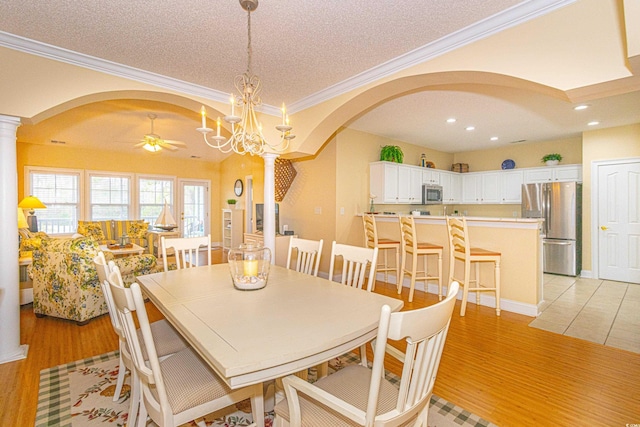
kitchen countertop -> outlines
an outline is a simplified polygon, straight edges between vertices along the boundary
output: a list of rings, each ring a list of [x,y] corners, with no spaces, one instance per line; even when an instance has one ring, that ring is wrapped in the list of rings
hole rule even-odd
[[[475,223],[494,223],[495,225],[504,224],[520,225],[524,227],[529,226],[533,226],[538,227],[543,220],[538,218],[526,218],[504,217],[500,218],[496,217],[482,217],[464,216],[471,227]],[[421,215],[417,216],[413,215],[417,223],[444,223],[447,217],[440,215]],[[376,218],[383,221],[397,219],[398,216],[412,216],[408,214],[375,214]],[[361,214],[357,216],[363,216]]]

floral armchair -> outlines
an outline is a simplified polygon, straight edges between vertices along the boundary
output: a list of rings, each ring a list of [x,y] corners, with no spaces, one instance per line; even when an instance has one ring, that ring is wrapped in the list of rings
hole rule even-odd
[[[33,310],[37,317],[47,315],[76,321],[80,325],[85,324],[91,319],[108,312],[99,281],[93,258],[98,254],[98,244],[91,238],[81,237],[75,238],[43,239],[39,249],[33,251],[33,261],[30,267],[30,274],[33,280]],[[120,269],[126,286],[132,284],[137,276],[156,272],[156,258],[152,255],[146,254],[114,259],[112,253],[104,253],[107,261],[113,259]]]

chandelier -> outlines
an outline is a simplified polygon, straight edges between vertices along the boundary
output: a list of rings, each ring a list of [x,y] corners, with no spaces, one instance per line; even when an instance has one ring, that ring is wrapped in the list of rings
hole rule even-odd
[[[258,6],[258,0],[239,0],[243,9],[247,11],[248,23],[247,71],[241,75],[237,75],[234,80],[234,86],[240,95],[231,94],[230,100],[231,114],[224,116],[224,121],[230,124],[232,133],[229,139],[220,135],[221,120],[219,116],[216,121],[216,136],[207,136],[214,130],[206,126],[206,108],[202,106],[201,111],[202,127],[196,129],[203,134],[205,143],[210,147],[218,149],[224,153],[234,152],[243,155],[248,153],[252,155],[261,155],[266,151],[284,152],[288,147],[290,140],[296,137],[291,132],[291,128],[285,105],[282,106],[282,123],[275,127],[281,134],[279,144],[272,145],[266,140],[262,132],[262,127],[256,116],[255,108],[261,105],[260,93],[261,89],[261,83],[259,78],[251,72],[252,49],[251,44],[251,14]],[[236,115],[236,107],[241,109],[240,117]]]

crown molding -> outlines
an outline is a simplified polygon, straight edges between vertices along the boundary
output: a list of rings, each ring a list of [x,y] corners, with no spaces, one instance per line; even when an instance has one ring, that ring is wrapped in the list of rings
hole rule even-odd
[[[577,0],[531,0],[512,7],[481,21],[377,66],[293,103],[288,108],[292,114],[313,106],[367,84],[429,60],[468,44],[558,9],[575,2]],[[217,90],[95,57],[0,31],[0,46],[100,72],[223,103],[228,102],[228,94]],[[276,116],[280,114],[280,108],[264,104],[257,111]]]
[[[8,33],[0,30],[0,46],[26,53],[108,74],[188,94],[222,102],[228,102],[228,94],[220,91],[136,68],[95,57]]]
[[[323,102],[352,90],[414,66],[425,62],[459,48],[530,20],[544,15],[573,3],[578,0],[531,0],[512,7],[437,40],[356,75],[309,96],[301,99],[289,105],[289,110],[292,114]]]

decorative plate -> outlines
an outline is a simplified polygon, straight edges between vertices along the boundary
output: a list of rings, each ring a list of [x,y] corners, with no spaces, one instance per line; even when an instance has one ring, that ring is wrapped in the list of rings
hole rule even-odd
[[[514,161],[510,159],[507,159],[503,161],[501,167],[503,170],[510,169],[514,169],[515,167],[515,163]]]
[[[429,161],[428,160],[425,164],[426,167],[429,168],[435,168],[435,164],[433,162]]]

